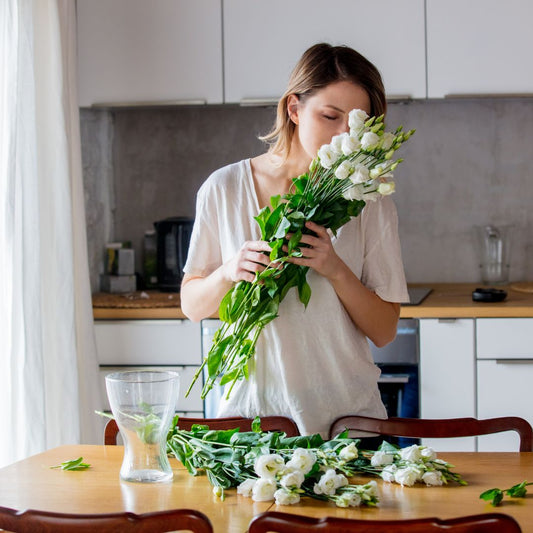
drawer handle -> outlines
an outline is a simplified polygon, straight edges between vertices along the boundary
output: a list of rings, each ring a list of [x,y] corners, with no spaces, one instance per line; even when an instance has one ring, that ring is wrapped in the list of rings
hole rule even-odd
[[[518,364],[533,364],[533,359],[529,358],[526,358],[522,359],[498,359],[496,360],[496,364],[509,364],[513,365]]]

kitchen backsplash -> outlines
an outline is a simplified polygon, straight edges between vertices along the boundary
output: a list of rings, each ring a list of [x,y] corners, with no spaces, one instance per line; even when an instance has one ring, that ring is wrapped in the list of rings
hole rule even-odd
[[[394,199],[398,209],[403,258],[408,282],[480,282],[474,224],[515,224],[510,280],[533,280],[533,168],[530,157],[533,135],[533,99],[478,99],[428,100],[389,104],[387,120],[389,130],[401,124],[408,128],[416,128],[417,132],[400,154],[406,159],[395,172],[397,187]],[[153,229],[153,222],[171,216],[194,216],[196,191],[210,173],[221,166],[263,152],[264,146],[256,137],[269,131],[275,115],[274,107],[211,106],[108,110],[81,109],[82,151],[92,292],[99,291],[99,275],[103,270],[103,255],[105,242],[131,240],[136,253],[136,268],[140,269],[144,230]]]

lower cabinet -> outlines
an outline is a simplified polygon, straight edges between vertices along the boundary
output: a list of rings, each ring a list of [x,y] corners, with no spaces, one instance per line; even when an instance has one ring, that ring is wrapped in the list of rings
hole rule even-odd
[[[474,319],[420,319],[420,393],[421,403],[420,410],[422,418],[438,418],[475,417],[475,370]],[[431,446],[440,451],[476,451],[476,437],[467,438],[441,439],[423,439],[423,445]]]
[[[200,396],[203,383],[201,377],[195,384],[187,398],[185,394],[202,361],[201,346],[201,325],[187,320],[178,319],[174,320],[95,320],[95,334],[100,373],[100,403],[102,411],[110,410],[105,387],[105,375],[116,371],[141,370],[171,370],[180,373],[180,387],[176,410],[178,414],[185,416],[204,417],[204,403]]]

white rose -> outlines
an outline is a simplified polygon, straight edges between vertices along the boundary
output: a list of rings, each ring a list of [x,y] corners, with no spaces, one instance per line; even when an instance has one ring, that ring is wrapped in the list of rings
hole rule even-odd
[[[423,447],[421,450],[421,455],[424,459],[428,460],[433,461],[437,458],[437,454],[433,448],[429,447]]]
[[[315,494],[331,495],[335,494],[337,488],[344,486],[348,484],[348,480],[344,475],[340,474],[336,474],[335,469],[328,469],[325,474],[323,474],[318,483],[314,484],[314,490]]]
[[[366,150],[374,148],[379,143],[380,139],[380,137],[375,133],[371,132],[368,132],[364,133],[361,139],[361,144],[362,148]]]
[[[370,171],[370,178],[375,179],[379,177],[384,175],[384,172],[387,166],[387,163],[381,163],[377,165]]]
[[[347,160],[345,160],[336,168],[335,173],[336,178],[342,180],[347,178],[353,173],[354,169],[351,163]]]
[[[395,474],[398,469],[396,465],[392,464],[387,466],[382,470],[382,471],[380,475],[384,481],[391,482],[391,483],[395,480],[394,478]]]
[[[252,494],[252,499],[255,501],[269,501],[273,500],[277,487],[276,481],[271,478],[259,478],[255,483],[253,487]]]
[[[302,448],[297,448],[293,453],[291,459],[287,462],[286,467],[290,469],[300,470],[304,475],[310,472],[312,468],[316,461],[316,457],[314,453],[310,450]]]
[[[426,471],[422,476],[421,480],[426,483],[427,486],[439,486],[443,484],[443,480],[442,473],[439,471]]]
[[[350,135],[346,135],[343,139],[341,148],[343,155],[350,155],[355,152],[359,150],[361,146],[361,143],[358,138]]]
[[[363,190],[359,187],[355,185],[343,192],[343,197],[348,200],[363,200],[364,198],[364,194]]]
[[[274,494],[275,501],[277,505],[290,505],[299,503],[300,499],[300,494],[296,493],[280,488]]]
[[[339,135],[333,136],[330,145],[331,148],[336,154],[341,155],[343,152],[342,148],[345,137],[349,137],[349,134],[345,132]]]
[[[379,466],[392,464],[394,459],[393,454],[388,453],[381,451],[376,451],[372,457],[371,461],[371,465],[377,467]]]
[[[255,479],[249,478],[244,481],[240,484],[238,485],[237,490],[237,494],[240,494],[247,497],[251,497],[252,496],[253,488],[257,480]]]
[[[401,459],[412,462],[416,462],[420,460],[421,456],[420,447],[415,444],[409,447],[403,448],[400,451],[400,455]],[[380,186],[382,185],[384,184],[380,184]]]
[[[300,470],[292,470],[287,473],[281,477],[280,482],[281,486],[288,489],[293,487],[300,488],[305,478],[303,472]]]
[[[395,137],[392,133],[388,132],[385,132],[382,137],[381,140],[381,148],[384,150],[389,150],[391,147],[394,141]]]
[[[274,478],[277,472],[285,466],[283,458],[278,454],[265,454],[267,455],[262,455],[257,458],[254,467],[255,472],[259,477],[270,478]]]
[[[353,170],[353,172],[350,176],[350,180],[355,184],[364,182],[369,180],[369,172],[367,167],[361,164],[356,164]]]
[[[365,121],[369,118],[368,114],[364,110],[358,109],[354,109],[349,112],[349,116],[348,123],[351,130],[357,130],[364,126]]]
[[[336,153],[329,144],[325,144],[319,149],[318,154],[320,161],[322,167],[326,169],[331,168],[338,158],[339,154]]]
[[[415,466],[409,466],[404,468],[398,469],[394,474],[394,480],[403,486],[413,486],[420,478],[421,480],[420,472]]]
[[[379,184],[378,189],[378,193],[384,196],[390,195],[394,193],[395,191],[395,182],[391,181],[387,182],[384,182]]]
[[[358,450],[355,444],[355,443],[352,442],[341,450],[339,454],[339,457],[345,461],[350,461],[357,458],[358,456]]]

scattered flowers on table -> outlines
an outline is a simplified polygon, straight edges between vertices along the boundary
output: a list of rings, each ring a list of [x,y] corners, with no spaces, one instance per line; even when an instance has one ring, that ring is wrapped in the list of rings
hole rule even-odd
[[[288,195],[271,197],[269,206],[264,207],[255,218],[261,230],[261,239],[271,244],[270,265],[256,276],[254,282],[239,281],[222,299],[219,309],[219,316],[223,323],[215,334],[212,346],[186,392],[186,397],[207,367],[207,376],[201,395],[204,399],[217,381],[222,385],[229,384],[226,390],[228,398],[236,381],[248,378],[250,359],[254,356],[256,343],[263,328],[278,316],[279,305],[291,287],[297,287],[299,298],[305,307],[311,298],[311,289],[305,278],[309,269],[286,261],[291,257],[301,257],[306,249],[299,246],[302,235],[309,232],[305,225],[306,221],[312,221],[331,230],[333,234],[353,217],[358,216],[367,202],[394,193],[395,189],[392,173],[402,160],[393,158],[395,153],[415,130],[404,132],[401,126],[393,132],[385,132],[384,116],[369,117],[364,110],[354,109],[349,114],[349,132],[334,136],[330,142],[320,148],[307,173],[295,178]]]
[[[255,501],[274,501],[279,505],[293,505],[299,503],[301,498],[306,496],[335,503],[338,507],[375,506],[379,501],[378,483],[374,479],[363,484],[352,483],[356,476],[374,476],[409,487],[418,482],[430,486],[438,486],[452,481],[463,485],[467,484],[459,474],[452,472],[453,465],[439,459],[433,449],[416,445],[401,449],[394,445],[384,441],[376,451],[358,449],[359,440],[349,438],[347,430],[327,442],[319,435],[288,437],[282,432],[262,432],[259,419],[255,419],[252,432],[240,432],[238,428],[230,430],[211,430],[205,425],[194,425],[190,431],[179,430],[179,420],[177,416],[167,438],[167,451],[177,457],[192,475],[206,474],[213,486],[213,493],[224,500],[226,489],[236,488],[237,494],[251,498]]]

